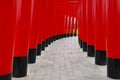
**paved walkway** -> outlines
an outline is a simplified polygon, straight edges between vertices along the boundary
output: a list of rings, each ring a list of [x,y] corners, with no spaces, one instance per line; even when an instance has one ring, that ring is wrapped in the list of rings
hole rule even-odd
[[[45,51],[42,52],[42,55],[37,57],[37,63],[35,64],[29,64],[28,71],[28,76],[24,78],[16,79],[15,78],[12,80],[113,80],[106,77],[106,66],[98,66],[94,64],[94,58],[86,57],[87,53],[81,51],[83,50],[79,48],[77,36],[72,38],[68,38],[59,40],[53,43],[48,47],[47,47]]]

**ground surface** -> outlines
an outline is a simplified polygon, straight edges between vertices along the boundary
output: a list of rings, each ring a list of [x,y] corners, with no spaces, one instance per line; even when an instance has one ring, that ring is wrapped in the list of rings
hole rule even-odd
[[[72,37],[74,38],[67,38],[56,41],[47,47],[45,51],[42,52],[42,55],[37,57],[37,63],[35,64],[29,64],[28,71],[28,76],[23,78],[15,78],[12,80],[113,80],[106,77],[106,66],[98,66],[94,64],[94,58],[86,57],[87,53],[83,52],[80,48],[78,44],[77,37]]]

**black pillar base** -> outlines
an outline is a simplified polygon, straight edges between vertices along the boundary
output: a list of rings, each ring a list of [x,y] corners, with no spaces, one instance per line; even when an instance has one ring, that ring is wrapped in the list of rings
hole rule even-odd
[[[88,51],[87,49],[88,53],[87,51],[89,57],[94,57],[95,55],[95,51],[94,46],[89,46],[88,44]]]
[[[64,38],[66,38],[66,34],[64,34]]]
[[[52,44],[51,43],[51,38],[49,38],[48,41],[48,45]]]
[[[62,36],[60,35],[58,35],[58,40],[62,38]]]
[[[61,34],[60,37],[61,40],[63,38],[63,34]]]
[[[41,55],[41,44],[38,44],[37,47],[37,56]]]
[[[0,80],[12,80],[12,75],[11,74],[7,74],[7,75],[0,76]]]
[[[120,79],[120,59],[116,59],[108,58],[107,61],[107,76],[113,79]]]
[[[27,56],[25,57],[14,57],[13,70],[13,77],[20,78],[18,77],[23,77],[27,76],[27,69],[28,57]]]
[[[45,47],[48,47],[48,39],[46,39],[45,42]]]
[[[80,40],[80,47],[83,48],[83,42],[84,41]]]
[[[45,48],[45,41],[43,41],[41,46],[41,50],[43,50],[44,52]]]
[[[67,37],[69,37],[69,34],[67,34]]]
[[[80,48],[81,46],[81,41],[78,37],[78,41]]]
[[[86,52],[87,52],[87,42],[82,42],[83,51]]]
[[[54,36],[53,39],[53,41],[56,41],[57,40],[57,36]]]
[[[51,38],[51,43],[53,43],[54,39],[54,37]]]
[[[70,36],[73,37],[73,34],[71,32]]]
[[[62,38],[62,35],[58,35],[58,40]]]
[[[29,54],[28,59],[28,63],[35,63],[36,61],[37,49],[29,49]]]
[[[74,32],[74,36],[77,36],[76,32],[75,34]]]
[[[58,36],[54,36],[54,41],[58,40]]]
[[[65,35],[61,34],[61,39],[65,37],[63,36]]]
[[[101,50],[96,50],[95,53],[95,64],[100,65],[106,65],[106,51],[101,51],[103,50],[99,51]]]

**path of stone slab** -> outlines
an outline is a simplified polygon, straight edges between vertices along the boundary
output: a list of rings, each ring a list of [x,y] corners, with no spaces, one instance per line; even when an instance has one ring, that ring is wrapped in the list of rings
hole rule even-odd
[[[71,38],[66,38],[58,40],[53,43],[46,48],[45,51],[42,52],[42,55],[37,57],[37,63],[35,64],[29,64],[28,67],[28,76],[23,78],[15,78],[12,80],[113,80],[106,77],[106,66],[98,66],[94,64],[94,58],[87,57],[87,53],[82,51],[79,46],[78,43],[78,38],[76,37],[69,37]]]

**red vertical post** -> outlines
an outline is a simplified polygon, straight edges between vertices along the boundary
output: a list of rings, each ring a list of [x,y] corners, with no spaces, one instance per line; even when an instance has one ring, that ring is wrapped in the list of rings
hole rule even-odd
[[[13,61],[12,63],[13,59],[13,52],[14,36],[15,28],[16,20],[15,22],[16,18],[16,1],[14,0],[0,0],[0,80],[11,80],[12,71],[12,67]]]
[[[30,23],[31,21],[31,12],[32,0],[17,0],[17,20],[15,38],[14,54],[14,58],[13,71],[13,77],[23,77],[27,75],[27,70],[28,56],[29,40]]]
[[[83,37],[82,41],[83,51],[87,52],[85,51],[87,51],[87,31],[86,18],[86,0],[81,0],[81,3],[82,7],[81,5],[82,9],[82,13],[81,11],[82,15],[82,25],[83,23],[82,27],[83,33],[82,36],[83,34],[82,38]]]
[[[40,13],[40,0],[33,0],[33,5],[31,13],[32,12],[31,28],[30,31],[30,35],[29,48],[29,55],[28,62],[31,63],[35,63],[36,61],[37,49],[37,45],[38,41],[37,43],[38,39],[37,41],[38,37],[38,30],[40,26],[39,24],[40,22],[39,23]],[[40,54],[39,52],[38,54]]]
[[[72,35],[73,27],[73,16],[71,14],[70,21],[70,35],[72,38],[73,33]]]
[[[103,1],[101,0],[96,0],[96,20],[95,35],[95,64],[100,65],[106,65],[106,25],[104,23],[104,18],[105,14],[103,10],[105,8],[101,5],[103,5]]]
[[[119,51],[120,47],[119,48],[120,44],[120,0],[107,0],[108,10],[107,14],[108,18],[108,23],[107,32],[108,30],[107,35],[107,60],[108,58],[107,63],[108,63],[107,66],[107,76],[114,79],[120,79],[120,49]]]
[[[37,51],[37,55],[41,55],[41,51],[45,49],[44,45],[43,41],[44,43],[44,32],[43,34],[44,30],[44,12],[45,14],[44,10],[44,6],[45,2],[44,1],[46,0],[40,0],[40,6],[39,4],[40,8],[39,13],[40,16],[39,21],[39,27],[38,36],[38,40]]]
[[[78,27],[77,22],[77,18],[75,16],[74,19],[73,28],[74,26],[73,31],[74,36],[77,36],[77,31]]]
[[[64,37],[66,37],[66,25],[67,27],[66,23],[67,17],[65,13],[64,18]]]
[[[88,34],[87,38],[88,46],[87,44],[88,50],[87,54],[88,53],[87,55],[90,57],[94,57],[95,55],[94,45],[94,41],[95,37],[94,36],[95,30],[95,26],[92,24],[94,23],[93,18],[93,9],[92,11],[93,7],[92,9],[93,2],[92,1],[94,0],[87,0],[86,3],[86,7],[87,11],[86,9],[87,13],[86,11],[87,15],[86,13],[87,17],[86,15],[87,23],[87,36]]]
[[[69,37],[69,32],[70,26],[69,28],[70,22],[70,16],[68,14],[67,19],[67,37]]]
[[[83,41],[83,29],[82,16],[83,18],[82,13],[82,4],[81,0],[79,0],[78,7],[79,5],[78,10],[78,14],[77,12],[78,18],[78,33],[79,41],[78,39],[81,49],[83,46],[82,47]]]

